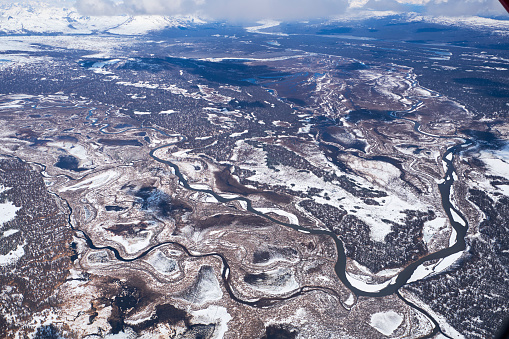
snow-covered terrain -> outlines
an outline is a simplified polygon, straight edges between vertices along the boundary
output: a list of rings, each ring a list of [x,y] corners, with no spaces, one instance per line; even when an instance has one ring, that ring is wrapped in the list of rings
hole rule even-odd
[[[119,177],[119,173],[113,170],[109,170],[111,171],[106,171],[96,175],[89,177],[82,181],[78,183],[68,187],[66,187],[61,190],[62,192],[67,191],[73,191],[85,188],[91,189],[100,187],[113,180]]]
[[[483,151],[480,153],[482,161],[486,164],[489,171],[489,174],[502,177],[509,179],[509,143],[505,145],[506,146],[498,150],[490,151]],[[497,185],[497,187],[501,192],[503,194],[509,196],[509,185]]]
[[[434,17],[430,16],[420,17],[416,16],[416,20],[421,20],[425,22],[440,24],[442,25],[467,27],[475,29],[486,29],[491,30],[492,34],[503,35],[509,35],[509,20],[499,20],[495,19],[476,16],[460,17],[450,17],[446,16]]]
[[[173,272],[177,269],[177,261],[173,259],[171,259],[164,255],[161,251],[157,250],[153,253],[153,254],[149,256],[147,261],[148,261],[151,266],[160,273],[163,274],[169,274]]]
[[[80,14],[77,9],[73,7],[72,3],[67,3],[67,7],[59,6],[42,1],[20,2],[11,3],[0,2],[0,33],[9,34],[52,34],[56,33],[65,34],[95,34],[106,33],[118,35],[140,35],[173,27],[186,27],[203,24],[206,22],[196,15],[176,15],[172,16],[158,15],[128,15],[88,16]],[[381,19],[390,17],[399,18],[404,21],[419,22],[467,27],[475,29],[489,29],[493,34],[502,35],[508,34],[509,21],[475,16],[454,17],[442,16],[438,17],[423,15],[416,13],[404,13],[392,11],[384,11],[364,10],[360,9],[365,1],[351,1],[352,11],[334,17],[331,21],[338,22],[360,21],[367,19]],[[264,20],[257,22],[258,25],[245,28],[249,33],[285,35],[281,33],[268,33],[263,30],[278,26],[282,22],[271,20]],[[354,4],[359,2],[361,7]]]
[[[12,202],[8,201],[4,201],[6,202],[0,203],[0,230],[4,224],[5,223],[15,218],[17,211],[22,208],[21,207],[15,206]],[[2,186],[0,186],[0,192],[8,190],[8,188],[6,189]]]
[[[344,210],[355,211],[357,217],[365,222],[371,229],[370,237],[375,241],[383,242],[386,235],[392,231],[390,224],[384,223],[382,218],[399,222],[405,217],[404,211],[419,208],[425,211],[426,205],[416,197],[411,195],[399,196],[395,194],[384,198],[379,205],[367,205],[362,209],[355,209],[356,205],[363,204],[361,199],[344,190],[339,186],[331,182],[326,182],[312,173],[304,173],[290,166],[277,165],[277,172],[270,169],[266,164],[266,156],[263,151],[243,142],[237,142],[236,154],[231,159],[237,161],[239,168],[248,168],[256,173],[247,179],[257,182],[268,184],[277,184],[296,191],[306,192],[313,187],[320,187],[323,191],[324,196],[314,197],[316,202],[327,204],[326,196],[334,200],[341,199]],[[382,181],[388,182],[399,175],[397,171],[379,170],[376,174],[383,178]],[[370,186],[369,182],[363,178],[352,176],[352,180],[366,188]],[[361,169],[369,163],[352,160],[349,165]],[[244,159],[238,155],[241,150],[249,150],[249,159]],[[316,164],[329,162],[326,158],[321,156],[316,159]],[[376,169],[370,164],[369,170],[373,173]],[[296,223],[294,219],[290,217],[292,222]]]
[[[356,288],[362,291],[367,292],[378,292],[382,290],[391,284],[397,279],[395,277],[382,283],[369,283],[365,281],[367,278],[366,276],[362,276],[346,272],[346,277],[349,282]]]
[[[55,7],[42,2],[32,2],[30,3],[0,3],[0,33],[13,34],[41,33],[86,34],[107,33],[121,35],[139,35],[172,27],[186,27],[191,25],[205,23],[195,16],[175,16],[171,17],[159,15],[141,16],[118,15],[114,16],[84,16],[78,13],[76,9],[72,8]]]
[[[280,25],[280,21],[268,20],[258,21],[259,26],[253,26],[244,28],[249,32],[252,33],[271,34],[275,34],[273,33],[267,33],[262,31],[265,29],[275,27]],[[282,35],[279,33],[274,33],[277,35]]]
[[[399,327],[403,320],[403,316],[391,310],[392,311],[382,312],[376,313],[371,315],[370,325],[374,327],[378,331],[384,335],[389,336]]]
[[[472,15],[466,16],[450,16],[444,15],[440,16],[424,15],[412,12],[404,13],[393,11],[384,11],[360,10],[358,11],[353,11],[333,17],[335,18],[330,21],[335,22],[344,22],[359,21],[369,19],[375,19],[392,18],[396,22],[399,20],[403,22],[419,22],[443,25],[449,26],[466,27],[474,29],[485,29],[490,30],[492,34],[503,35],[509,34],[509,21]],[[362,0],[356,2],[363,2]]]
[[[208,308],[192,312],[191,313],[193,317],[193,321],[197,322],[200,321],[206,323],[217,323],[214,331],[213,338],[222,338],[228,329],[228,322],[233,318],[228,312],[226,308],[214,305],[210,305]]]
[[[11,251],[4,255],[0,255],[0,266],[4,266],[13,264],[17,262],[25,253],[24,246],[26,245],[26,241],[25,243],[21,244],[18,245],[15,250],[11,250]]]

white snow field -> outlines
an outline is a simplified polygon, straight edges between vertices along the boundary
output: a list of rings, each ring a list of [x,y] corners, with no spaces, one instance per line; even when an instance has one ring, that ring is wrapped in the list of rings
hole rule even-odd
[[[403,316],[391,310],[392,311],[382,312],[372,314],[370,321],[370,325],[385,336],[390,336],[401,324],[403,320]]]

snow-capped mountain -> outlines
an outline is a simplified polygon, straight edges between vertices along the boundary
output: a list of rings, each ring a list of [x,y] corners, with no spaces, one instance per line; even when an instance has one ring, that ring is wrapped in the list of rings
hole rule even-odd
[[[338,15],[329,20],[329,23],[336,23],[359,22],[370,19],[381,20],[390,20],[392,24],[400,23],[404,22],[409,23],[424,23],[441,25],[450,27],[452,26],[482,30],[490,30],[491,34],[504,35],[509,35],[509,19],[503,17],[499,17],[463,16],[447,16],[443,15],[439,16],[428,15],[411,12],[383,11],[375,11],[357,10],[346,14]]]
[[[205,23],[195,16],[173,16],[148,15],[132,16],[127,15],[109,16],[84,16],[78,13],[75,8],[69,7],[68,8],[52,6],[46,3],[38,2],[24,3],[0,4],[0,34],[24,34],[28,33],[49,34],[59,33],[64,34],[83,34],[108,33],[122,35],[139,35],[171,27],[185,27]]]

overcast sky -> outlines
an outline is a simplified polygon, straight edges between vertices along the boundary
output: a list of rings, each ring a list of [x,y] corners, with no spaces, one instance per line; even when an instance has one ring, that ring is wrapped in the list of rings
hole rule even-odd
[[[498,0],[42,0],[46,2],[55,2],[73,5],[84,15],[110,15],[129,14],[133,15],[152,14],[174,15],[181,14],[195,14],[208,19],[251,20],[273,19],[278,20],[301,20],[332,17],[358,10],[391,10],[405,12],[419,12],[425,14],[450,16],[465,15],[505,15],[509,17]],[[15,2],[21,0],[0,0],[0,2]]]

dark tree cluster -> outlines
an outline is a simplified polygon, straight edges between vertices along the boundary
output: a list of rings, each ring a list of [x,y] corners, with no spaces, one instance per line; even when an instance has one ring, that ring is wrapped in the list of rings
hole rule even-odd
[[[0,266],[0,286],[12,288],[10,295],[18,293],[24,297],[19,301],[14,298],[0,299],[0,310],[5,314],[16,314],[22,317],[26,314],[40,310],[50,305],[55,288],[65,281],[71,263],[70,258],[73,253],[70,248],[72,232],[68,223],[66,214],[60,210],[55,201],[53,196],[48,193],[46,186],[40,173],[32,168],[29,164],[15,158],[0,159],[0,183],[9,189],[0,194],[0,201],[4,203],[11,202],[19,208],[14,219],[5,223],[2,228],[6,230],[11,229],[20,231],[7,237],[0,237],[0,254],[5,255],[12,251],[16,251],[19,246],[23,246],[23,253],[16,262],[6,265]]]

